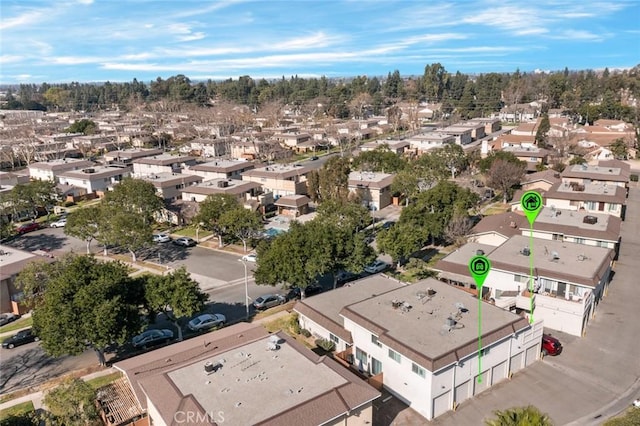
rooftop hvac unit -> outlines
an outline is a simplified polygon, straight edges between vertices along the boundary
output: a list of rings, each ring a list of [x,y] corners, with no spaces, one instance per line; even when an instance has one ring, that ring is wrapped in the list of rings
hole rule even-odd
[[[481,256],[485,254],[484,250],[480,249],[479,249],[477,250],[476,251],[476,255]]]
[[[593,224],[592,225],[597,223],[598,219],[596,216],[588,215],[583,218],[583,223],[589,224]]]
[[[223,181],[219,181],[217,182],[217,186],[220,188],[224,188],[228,187],[228,181],[224,180]]]
[[[530,249],[529,247],[525,247],[521,249],[520,253],[525,256],[529,256],[530,254]]]
[[[559,253],[556,251],[552,251],[551,256],[552,256],[552,260],[555,260],[553,261],[560,259]]]

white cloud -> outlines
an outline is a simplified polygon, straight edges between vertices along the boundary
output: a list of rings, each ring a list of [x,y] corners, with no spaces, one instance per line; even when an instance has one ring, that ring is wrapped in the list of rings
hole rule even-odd
[[[42,18],[47,15],[41,10],[31,10],[29,11],[17,16],[8,18],[3,18],[0,22],[0,30],[6,30],[6,29],[24,26],[30,26],[39,23]]]
[[[287,40],[273,45],[273,50],[291,50],[317,48],[327,47],[343,41],[345,40],[341,37],[337,36],[327,36],[324,32],[320,31],[311,35]]]
[[[78,3],[86,5],[90,5],[94,3],[94,0],[76,0]]]
[[[4,64],[20,62],[26,58],[25,56],[17,55],[8,55],[4,54],[6,55],[0,55],[0,63]]]
[[[583,30],[565,30],[552,37],[558,39],[574,40],[597,41],[602,41],[607,36],[593,33],[589,31]]]
[[[177,39],[182,42],[193,41],[199,40],[205,38],[206,34],[203,32],[194,32],[196,33],[191,33],[187,35],[182,36],[178,36]]]

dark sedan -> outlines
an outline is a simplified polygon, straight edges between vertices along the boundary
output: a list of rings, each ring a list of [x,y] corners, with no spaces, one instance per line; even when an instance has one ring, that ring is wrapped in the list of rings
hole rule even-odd
[[[171,330],[165,329],[152,329],[144,332],[136,336],[132,339],[132,343],[135,348],[145,348],[149,347],[163,344],[173,339],[174,334]]]
[[[7,339],[2,343],[2,347],[8,349],[12,349],[17,346],[39,341],[40,339],[33,333],[32,329],[26,329],[20,331],[16,334],[12,336]]]

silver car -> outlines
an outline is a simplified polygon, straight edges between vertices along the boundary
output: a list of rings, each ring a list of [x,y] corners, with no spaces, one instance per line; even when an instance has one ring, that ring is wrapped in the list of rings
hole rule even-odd
[[[253,303],[253,305],[256,309],[261,310],[267,309],[276,306],[286,303],[286,298],[279,294],[269,294],[257,298]]]
[[[188,328],[193,331],[200,331],[216,327],[220,327],[224,325],[226,321],[226,317],[221,314],[202,314],[192,319],[188,324]]]

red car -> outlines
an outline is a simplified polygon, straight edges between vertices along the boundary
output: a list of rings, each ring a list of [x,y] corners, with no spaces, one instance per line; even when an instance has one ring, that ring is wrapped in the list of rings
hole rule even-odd
[[[39,223],[35,222],[25,224],[21,225],[17,228],[17,233],[19,234],[23,234],[34,231],[40,229],[40,227]]]
[[[562,345],[559,340],[555,338],[548,334],[543,334],[542,341],[542,353],[544,356],[549,355],[554,356],[559,355],[562,351]]]

